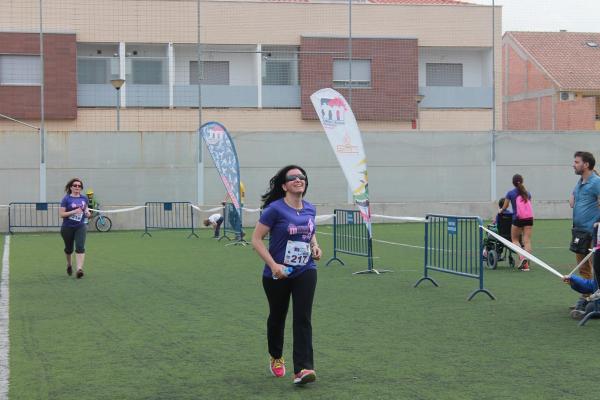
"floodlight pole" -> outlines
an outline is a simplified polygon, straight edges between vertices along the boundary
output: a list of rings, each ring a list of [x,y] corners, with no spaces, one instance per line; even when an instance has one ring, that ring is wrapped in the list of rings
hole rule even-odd
[[[44,69],[44,50],[43,19],[43,12],[42,0],[39,0],[39,28],[40,64],[41,85],[40,88],[40,126],[39,130],[40,136],[40,156],[39,179],[39,194],[40,202],[46,202],[47,195],[46,192],[46,173],[45,150],[45,103],[44,99],[45,95],[44,88],[45,88]]]
[[[123,79],[113,79],[112,78],[111,83],[116,90],[116,115],[117,131],[120,131],[120,112],[121,98],[120,91],[121,87],[125,84],[125,80]]]
[[[491,141],[490,152],[491,150],[490,181],[490,190],[491,200],[495,201],[497,197],[496,186],[497,182],[496,175],[497,171],[496,170],[496,83],[495,54],[495,31],[496,27],[495,20],[495,0],[492,0],[492,120]]]
[[[352,107],[352,55],[353,57],[352,50],[353,52],[352,45],[352,0],[348,0],[348,56],[349,79],[348,96],[348,103],[351,109]],[[354,198],[352,189],[350,185],[348,185],[347,196],[347,200],[348,204],[354,204]]]
[[[202,125],[202,89],[201,80],[203,73],[203,65],[201,59],[202,50],[201,47],[201,1],[197,0],[197,50],[198,66],[197,70],[198,96],[198,124],[197,139],[198,143],[197,154],[197,191],[196,200],[199,205],[204,204],[204,176],[203,153],[203,146],[202,137],[200,129]]]
[[[348,43],[349,65],[349,90],[348,94],[349,94],[348,102],[351,108],[352,106],[352,67],[353,50],[352,45],[352,0],[349,0],[349,38]]]

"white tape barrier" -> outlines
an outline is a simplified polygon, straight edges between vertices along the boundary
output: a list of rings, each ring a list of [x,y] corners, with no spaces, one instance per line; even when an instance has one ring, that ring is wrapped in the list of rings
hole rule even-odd
[[[146,208],[145,204],[144,206],[137,206],[129,208],[118,209],[110,210],[103,209],[101,210],[90,208],[88,209],[91,211],[98,212],[102,214],[106,214],[117,213],[127,212],[137,210],[142,208]]]
[[[223,207],[216,207],[209,209],[203,210],[196,206],[197,205],[191,204],[190,205],[191,207],[196,210],[200,212],[204,212],[206,213],[211,212],[218,211],[222,210]]]
[[[389,216],[376,214],[372,214],[372,217],[409,222],[426,222],[426,218],[401,216]],[[104,209],[101,210],[97,209],[89,208],[90,211],[98,212],[104,214],[111,214],[133,211],[148,207],[144,205],[142,206],[136,206],[128,208],[110,210]],[[198,212],[207,213],[223,210],[220,206],[208,209],[202,209],[193,204],[189,205]],[[334,214],[327,214],[325,215],[320,215],[316,216],[316,221],[321,222],[334,218]],[[246,212],[250,213],[261,212],[260,208],[253,209],[244,207],[242,209]],[[0,208],[9,208],[9,205],[0,205]]]
[[[317,215],[315,219],[317,223],[318,222],[322,222],[331,219],[336,215],[334,214],[326,214],[324,215]]]
[[[497,239],[506,246],[512,250],[545,269],[562,279],[563,275],[538,258],[511,242],[496,233],[482,226],[479,227]]]
[[[371,217],[386,219],[396,220],[410,222],[426,222],[427,220],[428,219],[417,217],[397,216],[389,216],[376,214],[372,214]]]

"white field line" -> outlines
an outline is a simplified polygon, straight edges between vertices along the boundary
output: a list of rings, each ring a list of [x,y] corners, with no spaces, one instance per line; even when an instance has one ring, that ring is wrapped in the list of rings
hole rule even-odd
[[[400,243],[388,241],[383,240],[373,239],[374,242],[376,242],[393,245],[398,246],[411,248],[424,249],[424,247],[423,246],[419,246]],[[333,233],[318,231],[318,235],[326,235],[333,236]],[[341,237],[346,237],[353,238],[352,236],[344,235]]]
[[[4,251],[2,259],[2,269],[0,277],[0,400],[8,400],[9,376],[9,255],[10,235],[6,234],[4,244]]]

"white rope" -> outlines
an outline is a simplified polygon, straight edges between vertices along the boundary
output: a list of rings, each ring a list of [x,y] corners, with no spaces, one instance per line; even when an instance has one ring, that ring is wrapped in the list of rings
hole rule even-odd
[[[110,210],[102,209],[102,210],[90,208],[88,209],[91,211],[97,212],[102,214],[119,213],[132,211],[148,207],[144,205],[142,206],[137,206],[129,208],[118,209]]]
[[[9,286],[9,261],[10,235],[6,235],[4,243],[4,251],[2,259],[2,269],[0,277],[0,400],[8,400],[9,374]]]
[[[260,212],[262,210],[259,208],[255,209],[252,209],[244,207],[243,208],[244,211],[252,213],[256,212]]]
[[[206,209],[206,210],[201,209],[195,205],[194,204],[190,204],[191,207],[196,210],[200,212],[204,212],[206,213],[211,212],[218,211],[222,210],[222,207],[215,207],[210,209]]]
[[[316,221],[318,222],[322,222],[332,218],[336,215],[334,214],[325,214],[323,215],[317,215],[315,218]]]
[[[520,247],[511,242],[494,232],[482,226],[479,227],[484,230],[502,243],[509,248],[529,260],[535,263],[562,279],[563,275],[538,258],[528,252]]]
[[[386,219],[398,220],[410,222],[425,222],[428,221],[424,218],[417,217],[397,216],[390,216],[375,214],[370,215],[374,217]]]

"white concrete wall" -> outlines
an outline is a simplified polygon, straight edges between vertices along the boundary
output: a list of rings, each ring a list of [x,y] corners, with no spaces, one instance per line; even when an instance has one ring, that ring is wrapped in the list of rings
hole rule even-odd
[[[374,214],[421,216],[428,212],[492,217],[497,199],[492,199],[490,154],[491,138],[489,132],[381,132],[363,134],[369,169],[369,185]],[[80,177],[88,187],[92,186],[104,207],[111,208],[143,204],[147,201],[196,201],[196,163],[197,133],[191,132],[49,132],[47,136],[47,201],[60,201],[66,181],[73,176]],[[600,133],[552,132],[498,132],[496,143],[496,197],[501,197],[512,187],[511,178],[514,173],[521,173],[534,199],[536,218],[569,218],[571,211],[566,202],[577,179],[571,167],[573,152],[585,149],[600,157]],[[325,135],[317,131],[310,133],[278,132],[244,133],[232,132],[240,161],[242,178],[247,188],[246,206],[258,208],[261,194],[267,189],[268,180],[283,164],[296,163],[308,169],[310,183],[307,199],[321,205],[319,213],[328,213],[335,207],[347,207],[346,183]],[[0,206],[15,201],[36,202],[39,198],[39,143],[37,134],[28,132],[0,132]],[[204,187],[205,208],[219,204],[225,193],[209,155],[205,154]],[[144,213],[117,214],[113,219],[116,228],[140,228]],[[7,229],[7,209],[0,209],[0,232]],[[255,216],[250,214],[245,218],[247,223],[253,223]]]

